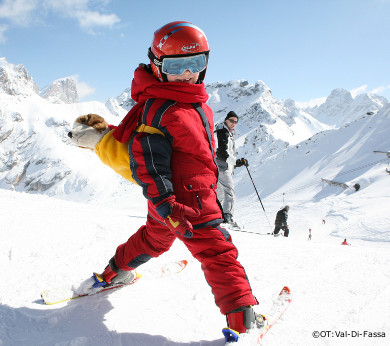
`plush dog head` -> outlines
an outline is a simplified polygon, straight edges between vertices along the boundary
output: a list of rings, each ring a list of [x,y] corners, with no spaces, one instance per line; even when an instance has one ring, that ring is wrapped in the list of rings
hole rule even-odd
[[[74,144],[80,147],[87,148],[94,150],[96,145],[103,137],[106,134],[110,131],[108,124],[101,116],[94,114],[89,114],[78,117],[75,121],[72,129],[68,134],[68,136]]]

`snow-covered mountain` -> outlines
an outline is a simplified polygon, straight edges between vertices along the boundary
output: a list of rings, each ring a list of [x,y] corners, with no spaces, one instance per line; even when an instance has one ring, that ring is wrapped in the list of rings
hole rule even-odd
[[[22,95],[27,95],[36,94],[40,91],[38,85],[34,83],[33,78],[29,74],[26,68],[22,64],[15,65],[8,63],[4,57],[0,59],[0,93],[5,93],[11,96]]]
[[[63,103],[68,104],[75,103],[79,102],[79,99],[77,89],[76,80],[70,76],[65,78],[58,79],[53,82],[45,87],[39,92],[40,96],[52,103]]]
[[[369,93],[359,94],[354,99],[349,91],[339,88],[332,91],[331,95],[327,97],[326,101],[319,106],[311,108],[305,110],[314,117],[323,123],[335,127],[339,127],[355,119],[368,113],[376,113],[389,101],[385,98],[374,94]]]
[[[207,91],[210,96],[208,103],[214,111],[215,122],[222,122],[228,111],[233,110],[240,116],[236,131],[239,156],[248,158],[252,162],[257,163],[284,151],[288,147],[297,145],[318,133],[333,129],[337,129],[367,114],[376,113],[387,104],[387,99],[374,94],[361,94],[353,98],[350,93],[342,89],[335,89],[322,105],[311,108],[299,108],[292,99],[278,100],[273,97],[270,89],[263,81],[258,81],[254,84],[250,84],[246,80],[232,81],[226,83],[213,83],[207,85]]]
[[[71,144],[67,135],[76,117],[83,114],[94,113],[100,114],[112,123],[119,123],[119,119],[101,102],[92,102],[64,104],[52,103],[38,95],[36,86],[24,67],[11,65],[3,59],[1,63],[3,74],[6,78],[0,90],[0,188],[28,192],[69,197],[72,192],[76,192],[75,197],[78,191],[88,191],[91,187],[91,194],[97,193],[93,183],[94,179],[100,180],[106,173],[111,178],[107,179],[114,184],[123,184],[118,177],[112,172],[97,161],[92,152],[86,151],[80,151]],[[68,89],[58,89],[57,99],[64,99],[61,90],[66,93]]]
[[[257,181],[266,180],[268,184],[260,184],[259,190],[264,197],[273,197],[289,199],[291,195],[293,196],[296,189],[310,185],[311,199],[315,200],[326,197],[329,190],[333,195],[334,189],[326,189],[327,185],[321,179],[334,181],[345,184],[354,192],[353,185],[358,183],[362,189],[369,185],[372,178],[369,173],[376,164],[382,167],[385,175],[385,166],[389,161],[386,155],[374,153],[374,151],[388,152],[390,148],[390,138],[387,134],[390,128],[390,104],[386,104],[376,115],[365,115],[337,129],[322,131],[295,145],[287,147],[284,151],[275,155],[271,155],[261,162],[254,162],[251,168],[254,172],[254,176]],[[243,196],[248,192],[244,186],[250,186],[250,182],[245,182],[245,172],[238,172],[236,179],[242,179],[242,187],[239,191],[239,195]],[[343,193],[342,188],[338,193]]]
[[[124,117],[126,114],[132,107],[135,103],[136,102],[131,99],[131,89],[130,87],[125,89],[122,93],[122,94],[117,97],[111,97],[105,104],[108,109],[115,115],[119,117],[120,119]]]
[[[113,124],[118,124],[134,103],[130,98],[129,87],[118,97],[109,99],[105,104],[100,102],[66,103],[76,98],[77,92],[74,80],[70,78],[58,79],[38,94],[36,84],[23,66],[10,64],[3,58],[0,62],[2,80],[0,96],[0,188],[46,194],[63,198],[75,198],[87,189],[90,196],[96,196],[100,193],[99,182],[108,175],[114,192],[120,186],[134,187],[123,181],[98,161],[93,153],[73,147],[66,136],[75,118],[81,114],[96,113],[101,115]],[[237,139],[238,155],[248,159],[253,168],[272,158],[284,157],[290,153],[294,157],[303,153],[295,151],[297,147],[307,147],[307,141],[313,145],[305,151],[324,151],[316,149],[315,138],[320,137],[329,138],[342,132],[342,126],[360,118],[368,112],[375,111],[374,118],[384,117],[385,112],[379,112],[387,100],[372,94],[362,94],[353,99],[349,93],[336,89],[318,109],[299,109],[293,100],[278,100],[273,97],[270,88],[262,81],[251,84],[244,80],[222,83],[218,82],[206,85],[210,98],[208,102],[214,112],[216,123],[222,121],[228,111],[233,110],[239,115],[240,119],[237,129]],[[337,126],[329,123],[328,119],[337,119]],[[291,175],[286,175],[286,179],[292,179]],[[362,155],[357,151],[356,156]]]
[[[290,145],[298,143],[318,132],[330,127],[319,122],[309,114],[297,108],[293,100],[278,100],[273,97],[270,89],[263,81],[258,81],[254,84],[250,84],[245,80],[231,81],[227,83],[214,83],[207,85],[206,89],[210,97],[208,103],[214,111],[215,122],[223,122],[228,111],[233,110],[239,115],[239,121],[236,132],[239,154],[253,160],[263,160],[271,154],[278,153]]]

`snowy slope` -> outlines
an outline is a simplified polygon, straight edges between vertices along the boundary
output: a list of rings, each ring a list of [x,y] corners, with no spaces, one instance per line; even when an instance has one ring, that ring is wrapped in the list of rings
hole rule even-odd
[[[313,184],[317,192],[312,198],[320,199],[327,195],[324,190],[325,184],[321,183],[321,179],[326,179],[346,184],[351,187],[358,182],[363,188],[370,184],[370,170],[376,165],[380,165],[384,169],[389,161],[385,154],[376,154],[372,151],[388,151],[390,147],[390,138],[387,133],[390,126],[390,104],[387,104],[379,113],[371,116],[365,115],[337,130],[323,131],[296,145],[288,147],[283,152],[273,155],[269,155],[264,161],[254,163],[249,169],[254,171],[253,177],[260,181],[266,180],[268,184],[260,184],[258,192],[265,197],[273,197],[280,196],[284,193],[287,198],[293,198],[293,191],[307,185]],[[244,169],[236,169],[236,178],[241,184],[237,194],[246,195],[251,188],[251,184]]]
[[[94,271],[102,270],[118,245],[123,242],[145,222],[145,204],[139,191],[110,205],[101,201],[87,204],[60,200],[43,196],[0,190],[1,240],[0,259],[3,279],[0,283],[0,345],[223,345],[221,329],[226,323],[214,303],[210,289],[204,279],[199,263],[194,260],[180,242],[175,242],[171,250],[159,258],[150,261],[138,270],[145,276],[136,285],[113,292],[51,306],[42,305],[39,295],[41,291],[58,286],[80,283]],[[258,311],[266,311],[270,300],[283,285],[289,285],[294,294],[292,305],[286,314],[264,339],[264,345],[385,345],[389,338],[390,300],[390,278],[389,274],[390,256],[388,201],[390,196],[388,177],[378,170],[376,179],[368,189],[342,197],[329,197],[319,202],[306,200],[308,194],[298,195],[291,204],[290,217],[291,237],[285,238],[234,232],[233,239],[240,252],[239,260],[245,267],[255,294],[260,302]],[[265,217],[257,200],[250,198],[239,198],[237,205],[237,220],[247,232],[269,232],[267,225],[258,226]],[[329,338],[313,339],[312,332],[317,331],[373,331],[386,333],[386,338]],[[170,278],[155,278],[152,269],[176,259],[189,259],[189,265],[182,273]],[[367,234],[387,232],[387,236],[374,242],[351,239],[344,225],[360,223],[364,239]],[[280,204],[264,200],[268,217],[272,218]],[[345,235],[353,246],[339,245]],[[313,240],[307,240],[309,226],[312,230]],[[326,225],[321,221],[325,213]]]

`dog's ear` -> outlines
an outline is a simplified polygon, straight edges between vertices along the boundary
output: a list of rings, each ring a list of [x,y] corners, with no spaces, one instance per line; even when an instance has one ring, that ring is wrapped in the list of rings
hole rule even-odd
[[[98,131],[98,132],[102,132],[108,128],[108,124],[103,117],[100,116],[96,114],[87,114],[89,115],[84,115],[77,118],[76,121],[77,122],[81,124],[88,125],[92,127]]]

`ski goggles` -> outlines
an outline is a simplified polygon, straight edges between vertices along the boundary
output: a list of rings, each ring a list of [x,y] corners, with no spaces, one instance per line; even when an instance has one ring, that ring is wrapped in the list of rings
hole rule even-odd
[[[162,62],[162,66],[161,68],[162,72],[168,75],[179,75],[183,74],[187,69],[192,73],[196,73],[201,72],[206,69],[207,65],[207,60],[205,54],[201,54],[193,56],[180,58],[181,57],[175,58],[164,58]]]

